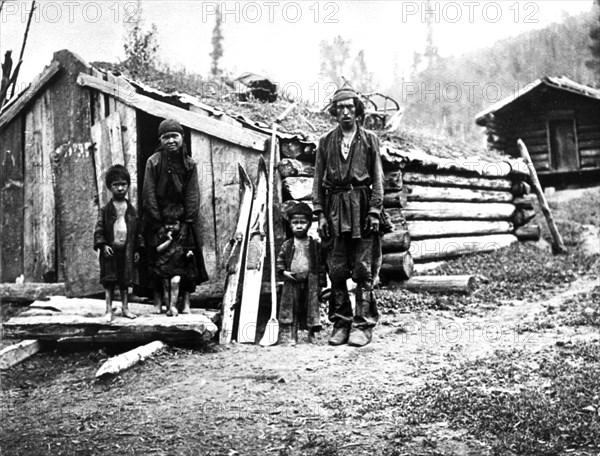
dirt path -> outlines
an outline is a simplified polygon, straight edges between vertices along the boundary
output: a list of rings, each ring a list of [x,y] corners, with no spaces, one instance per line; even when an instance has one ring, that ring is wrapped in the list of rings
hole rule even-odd
[[[302,343],[295,347],[262,347],[251,345],[216,346],[205,352],[173,349],[111,380],[96,381],[93,376],[105,356],[85,352],[73,354],[46,353],[16,368],[3,378],[2,441],[3,454],[43,455],[73,454],[215,455],[370,454],[395,455],[436,454],[483,455],[486,449],[480,443],[469,439],[464,432],[450,430],[442,423],[431,427],[421,438],[413,439],[411,449],[398,453],[396,445],[403,437],[394,416],[393,398],[436,378],[443,369],[469,359],[488,356],[498,349],[521,348],[534,351],[576,338],[598,338],[597,330],[587,327],[538,328],[534,333],[525,329],[534,327],[537,315],[557,306],[567,297],[593,288],[599,281],[587,278],[578,280],[549,300],[538,302],[515,301],[501,307],[475,309],[477,313],[458,318],[451,310],[383,315],[371,345],[361,348],[327,346],[326,336],[318,346]],[[427,442],[435,437],[437,453],[427,451]]]

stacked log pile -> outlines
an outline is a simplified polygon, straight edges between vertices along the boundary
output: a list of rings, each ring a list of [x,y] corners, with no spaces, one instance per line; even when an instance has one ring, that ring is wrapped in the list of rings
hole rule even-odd
[[[380,275],[387,280],[405,280],[411,277],[414,262],[438,261],[465,254],[492,251],[509,245],[519,240],[539,239],[539,227],[528,223],[535,215],[533,200],[530,196],[525,167],[521,162],[508,160],[496,164],[476,159],[444,160],[419,152],[400,151],[384,145],[381,150],[385,176],[384,189],[384,206],[395,231],[382,237],[383,258]],[[282,158],[278,167],[283,182],[284,198],[301,200],[310,204],[314,170],[314,149],[297,147],[293,148],[282,147]]]

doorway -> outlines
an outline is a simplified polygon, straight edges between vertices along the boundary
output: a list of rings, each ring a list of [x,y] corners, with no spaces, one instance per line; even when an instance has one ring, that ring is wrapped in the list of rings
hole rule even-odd
[[[571,118],[569,119],[557,119],[549,121],[550,151],[551,155],[550,160],[553,170],[558,171],[573,171],[579,169],[579,159],[577,149],[575,127],[575,120]]]

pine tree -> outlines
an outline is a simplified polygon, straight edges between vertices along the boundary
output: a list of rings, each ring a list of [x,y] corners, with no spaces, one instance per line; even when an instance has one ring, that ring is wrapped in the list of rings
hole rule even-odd
[[[124,66],[129,72],[134,77],[140,74],[156,69],[158,65],[158,51],[159,47],[157,38],[158,36],[157,26],[153,23],[148,31],[143,29],[143,22],[141,2],[138,0],[137,7],[135,15],[127,25],[127,33],[124,44],[125,56]]]
[[[213,29],[212,44],[212,50],[210,56],[212,60],[211,67],[211,75],[216,77],[220,75],[222,71],[219,67],[219,62],[223,54],[223,37],[221,29],[222,22],[222,18],[219,7],[217,10],[215,21],[215,25]]]
[[[332,43],[323,40],[320,44],[320,55],[321,59],[320,70],[320,76],[327,82],[333,82],[339,86],[343,81],[342,77],[347,76],[348,66],[348,61],[350,54],[350,41],[344,40],[341,36],[337,36]]]
[[[598,19],[600,16],[600,0],[595,0],[593,9],[592,10],[592,22],[589,33],[590,43],[588,46],[592,57],[585,62],[585,66],[593,72],[595,76],[596,86],[598,86],[600,79],[600,20]]]

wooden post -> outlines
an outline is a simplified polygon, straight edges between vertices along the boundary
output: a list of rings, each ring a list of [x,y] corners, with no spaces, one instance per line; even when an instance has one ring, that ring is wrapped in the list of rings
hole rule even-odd
[[[527,148],[522,140],[518,139],[517,143],[519,148],[520,153],[528,168],[533,189],[537,196],[543,213],[547,221],[553,240],[553,248],[556,253],[566,253],[566,249],[561,236],[558,230],[544,194]]]

